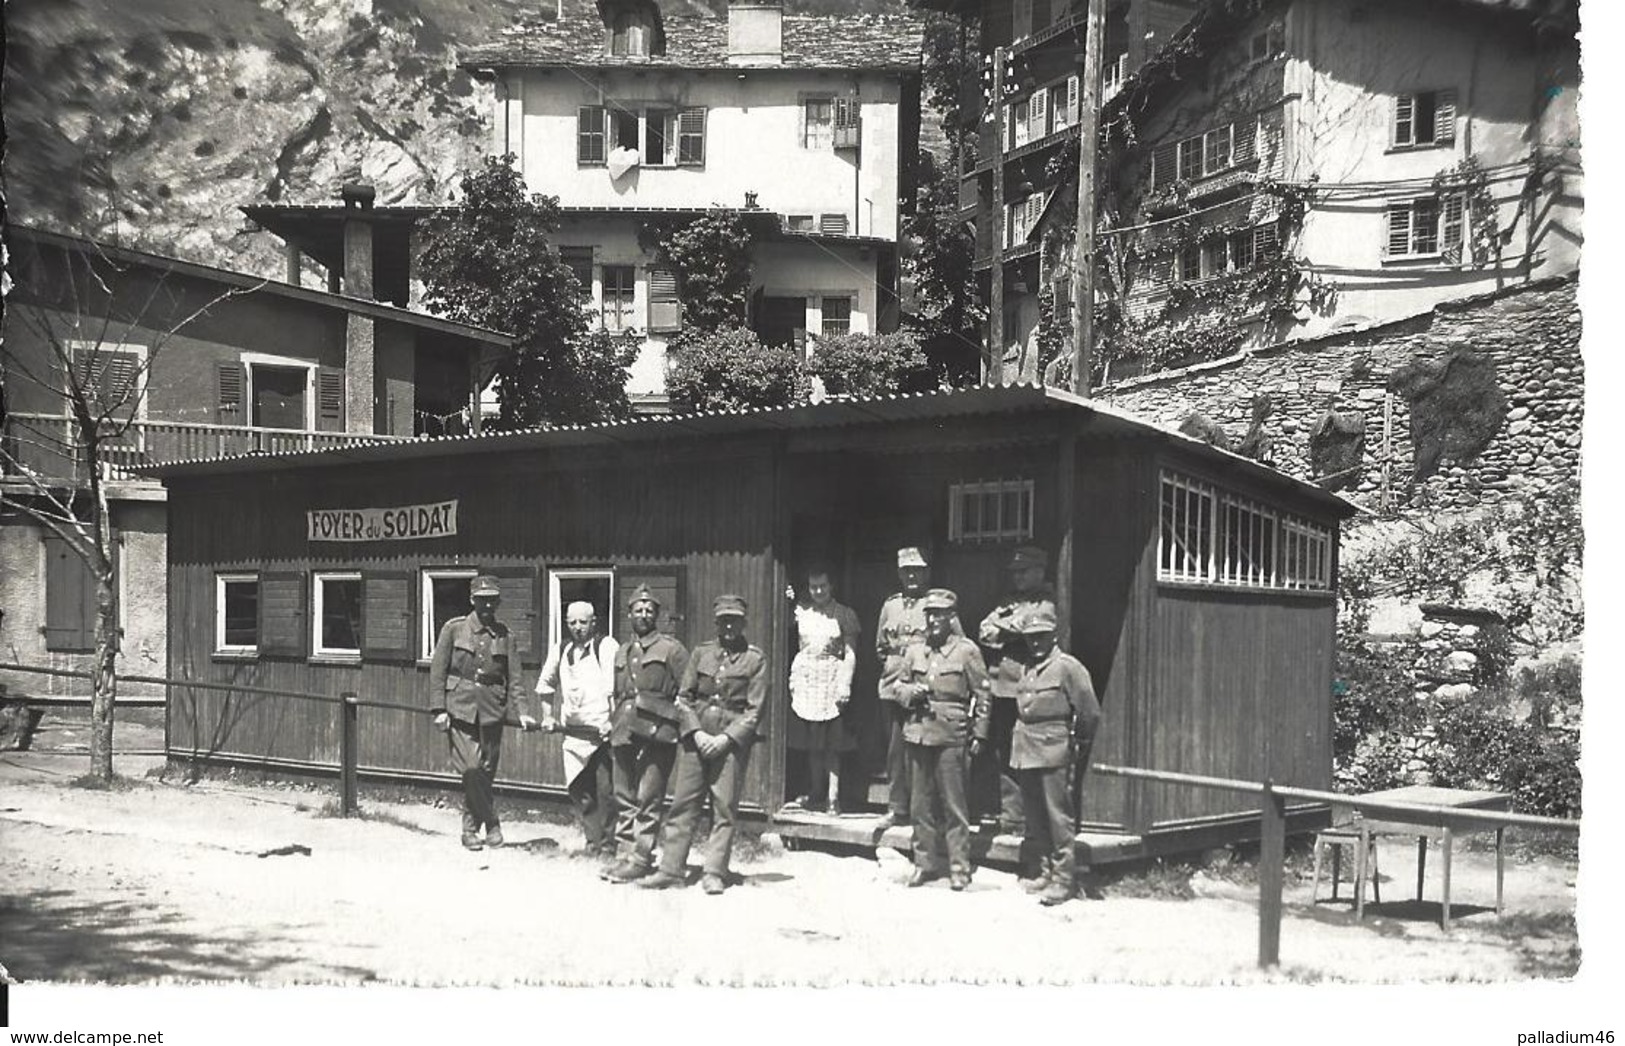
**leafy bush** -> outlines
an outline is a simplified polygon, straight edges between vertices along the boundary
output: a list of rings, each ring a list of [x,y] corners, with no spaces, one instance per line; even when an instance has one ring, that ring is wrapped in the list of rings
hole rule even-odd
[[[1534,724],[1509,718],[1496,704],[1495,695],[1480,695],[1440,709],[1437,730],[1446,743],[1433,763],[1434,782],[1443,786],[1500,790],[1513,794],[1515,808],[1522,812],[1574,818],[1580,814],[1581,792],[1577,745],[1570,739]]]
[[[808,398],[808,382],[800,355],[792,346],[763,346],[754,333],[739,326],[711,332],[690,332],[679,338],[673,347],[673,363],[665,384],[673,406],[681,411],[762,408],[788,405]]]
[[[1345,764],[1353,755],[1364,738],[1397,731],[1409,733],[1419,730],[1426,721],[1426,709],[1416,695],[1404,649],[1346,640],[1339,647],[1338,676],[1333,685],[1333,764]]]
[[[935,387],[935,381],[918,340],[910,331],[886,334],[852,334],[825,336],[817,340],[808,368],[809,375],[821,378],[828,394],[865,397],[912,391],[925,391]]]

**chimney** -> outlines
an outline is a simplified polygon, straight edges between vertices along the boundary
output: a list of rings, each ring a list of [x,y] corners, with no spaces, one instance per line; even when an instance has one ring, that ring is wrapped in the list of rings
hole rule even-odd
[[[728,9],[728,59],[730,64],[741,66],[776,66],[782,64],[783,56],[782,31],[782,6],[776,2],[730,2]]]
[[[343,229],[342,284],[344,293],[356,297],[375,298],[375,282],[372,210],[376,193],[372,185],[351,181],[341,187],[341,197],[344,212]]]

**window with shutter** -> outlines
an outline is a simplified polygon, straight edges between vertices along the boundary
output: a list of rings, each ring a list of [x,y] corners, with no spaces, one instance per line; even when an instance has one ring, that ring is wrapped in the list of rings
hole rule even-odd
[[[1451,144],[1455,141],[1456,97],[1454,90],[1440,90],[1397,96],[1395,103],[1395,116],[1391,144],[1397,148]]]
[[[606,115],[603,106],[586,106],[578,108],[578,164],[602,164],[606,162]]]
[[[643,111],[643,146],[640,152],[640,163],[646,167],[673,166],[677,161],[677,150],[676,113],[666,109],[649,108]]]
[[[1463,194],[1453,193],[1443,197],[1440,236],[1442,250],[1451,253],[1458,262],[1462,258],[1464,242],[1465,204]]]
[[[705,162],[705,143],[706,107],[689,107],[680,111],[678,121],[678,154],[677,163],[681,166],[703,166]]]
[[[856,97],[842,97],[835,98],[834,121],[834,145],[836,149],[857,149],[860,144],[860,103]]]
[[[317,428],[322,431],[343,431],[345,427],[345,374],[341,368],[321,367],[317,373],[316,391],[317,399]]]
[[[1177,142],[1167,142],[1155,148],[1152,155],[1152,184],[1154,189],[1162,189],[1171,185],[1178,179],[1177,150]]]
[[[1387,211],[1387,239],[1385,252],[1386,256],[1403,256],[1410,253],[1411,230],[1411,213],[1409,204],[1391,204]]]
[[[119,349],[103,344],[90,347],[74,346],[71,351],[73,382],[85,395],[87,403],[93,410],[122,418],[135,417],[139,411],[139,381],[143,355],[136,349]]]
[[[635,323],[635,267],[627,265],[603,265],[600,271],[600,281],[602,290],[601,321],[604,329],[612,331],[630,329]]]
[[[832,97],[806,98],[803,103],[803,123],[802,146],[808,149],[824,149],[833,147],[834,101]]]
[[[1280,245],[1278,225],[1272,222],[1267,224],[1255,227],[1252,231],[1252,250],[1255,260],[1264,260],[1278,257],[1280,253]]]
[[[1032,95],[1029,102],[1029,127],[1028,134],[1029,140],[1036,141],[1046,136],[1049,130],[1048,121],[1047,91],[1039,90]]]
[[[852,299],[847,296],[832,296],[821,298],[821,334],[827,336],[847,334],[851,329]]]
[[[1238,164],[1246,163],[1256,158],[1257,119],[1253,118],[1236,122],[1233,128],[1233,161]]]
[[[312,580],[312,653],[317,657],[360,658],[364,625],[363,578],[359,572],[316,572]]]
[[[1188,182],[1197,181],[1202,175],[1203,153],[1203,141],[1200,135],[1178,142],[1178,163],[1179,177]]]
[[[577,281],[580,299],[584,302],[590,302],[593,291],[592,271],[593,267],[593,246],[562,246],[559,248],[561,261],[573,274]]]
[[[648,276],[649,283],[650,309],[648,328],[652,331],[674,331],[681,328],[681,304],[679,298],[676,273],[672,269],[650,268]]]
[[[1014,103],[1011,114],[1012,124],[1011,132],[1012,136],[1011,143],[1012,148],[1020,147],[1029,141],[1031,128],[1029,114],[1031,109],[1027,100]]]
[[[1411,216],[1412,238],[1412,253],[1421,255],[1438,253],[1439,247],[1439,212],[1438,201],[1432,198],[1415,201],[1412,205]]]
[[[1443,90],[1436,93],[1434,125],[1434,143],[1439,144],[1452,144],[1455,139],[1456,105],[1455,90]]]
[[[251,656],[257,653],[259,645],[260,619],[259,576],[255,573],[217,573],[215,597],[215,653],[231,656]]]
[[[451,619],[468,614],[472,609],[469,596],[470,584],[477,574],[475,568],[427,568],[421,571],[417,612],[419,620],[419,643],[418,660],[425,661],[431,660],[434,646],[443,627]]]
[[[43,534],[46,563],[46,610],[44,626],[45,645],[48,651],[85,652],[94,649],[96,611],[97,607],[95,577],[87,564],[68,542],[50,531]]]
[[[223,362],[216,363],[216,390],[217,394],[215,417],[218,424],[239,426],[245,424],[246,369],[239,361]]]
[[[1395,105],[1395,118],[1392,137],[1392,143],[1397,146],[1409,145],[1414,143],[1414,122],[1415,100],[1410,96],[1398,96]]]
[[[1079,119],[1079,76],[1073,75],[1068,77],[1066,84],[1065,121],[1068,126],[1076,125]]]
[[[1231,164],[1231,125],[1227,125],[1205,133],[1203,137],[1203,174],[1212,175],[1227,169]]]
[[[819,231],[826,235],[845,235],[848,230],[848,219],[844,213],[828,213],[820,215],[819,223]]]
[[[412,602],[413,575],[410,571],[367,571],[364,577],[361,621],[365,624],[360,651],[364,658],[393,661],[415,660],[414,617]]]

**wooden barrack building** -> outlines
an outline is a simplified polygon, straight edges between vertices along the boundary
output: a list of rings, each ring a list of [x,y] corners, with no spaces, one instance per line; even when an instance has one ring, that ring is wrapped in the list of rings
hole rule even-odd
[[[736,591],[750,602],[748,633],[774,666],[763,741],[751,761],[745,809],[773,815],[798,783],[784,744],[791,616],[786,588],[808,564],[829,566],[839,599],[858,610],[869,652],[878,605],[896,588],[895,549],[918,544],[930,554],[935,584],[957,589],[968,630],[998,601],[1010,549],[1029,542],[1050,550],[1064,645],[1090,668],[1105,710],[1094,761],[1322,788],[1329,787],[1338,524],[1353,511],[1342,499],[1252,461],[1055,389],[1005,387],[811,404],[779,409],[650,417],[627,422],[175,464],[156,470],[170,490],[170,677],[426,704],[428,654],[440,620],[465,608],[466,581],[477,569],[502,579],[502,616],[517,633],[528,687],[573,598],[591,598],[618,639],[628,634],[624,596],[643,583],[663,596],[662,627],[691,646],[709,636],[712,599]],[[294,770],[333,768],[339,759],[338,715],[313,702],[191,690],[169,695],[168,746],[171,757]],[[1102,855],[1162,852],[1255,833],[1258,813],[1247,796],[1096,776],[1086,790],[1084,835]],[[425,716],[368,707],[359,739],[362,776],[449,782],[443,744]],[[563,794],[557,739],[525,734],[505,746],[500,784],[522,792]],[[866,781],[884,769],[873,656],[863,655],[854,700],[864,742],[853,804],[876,798]],[[795,816],[784,831],[833,839],[856,829]]]

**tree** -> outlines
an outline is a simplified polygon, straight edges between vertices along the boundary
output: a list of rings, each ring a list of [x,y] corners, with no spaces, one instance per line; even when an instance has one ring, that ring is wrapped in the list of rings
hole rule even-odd
[[[588,313],[582,307],[583,287],[548,238],[559,226],[558,198],[527,193],[512,154],[487,158],[483,169],[462,179],[462,201],[429,221],[419,264],[425,283],[424,304],[450,318],[514,335],[517,349],[498,370],[499,428],[518,428],[544,423],[580,423],[627,418],[632,412],[625,390],[628,368],[636,357],[637,345],[630,337],[590,329]]]
[[[923,147],[918,154],[918,190],[913,210],[904,216],[902,227],[905,248],[901,262],[903,273],[913,284],[917,301],[914,313],[908,319],[941,383],[957,387],[978,381],[986,306],[981,302],[974,268],[975,236],[959,216],[958,171],[964,158],[974,152],[975,124],[967,122],[959,100],[963,81],[970,68],[960,44],[961,25],[941,16],[927,26],[922,78],[926,101],[938,111],[948,150],[941,158]]]
[[[718,209],[694,219],[651,220],[640,229],[640,243],[675,269],[681,284],[684,328],[709,332],[745,325],[752,278],[750,255],[751,233],[741,218],[734,212]]]
[[[808,384],[800,354],[794,347],[785,345],[763,346],[754,332],[739,326],[721,330],[685,332],[667,380],[667,391],[673,405],[684,411],[753,409],[783,406],[807,400]]]
[[[113,535],[106,483],[133,457],[135,428],[151,368],[169,342],[223,300],[252,292],[254,287],[232,289],[199,302],[169,284],[166,274],[144,276],[94,246],[50,251],[30,247],[12,260],[18,283],[11,298],[3,368],[0,372],[0,419],[5,422],[5,439],[0,441],[0,510],[16,510],[57,536],[86,566],[94,582],[96,607],[91,668],[90,774],[104,781],[111,781],[119,635]],[[63,411],[6,412],[22,401]]]
[[[888,334],[861,334],[827,335],[817,339],[808,368],[809,375],[819,378],[830,395],[869,397],[902,392],[927,391],[937,386],[930,365],[914,333],[906,330]]]

